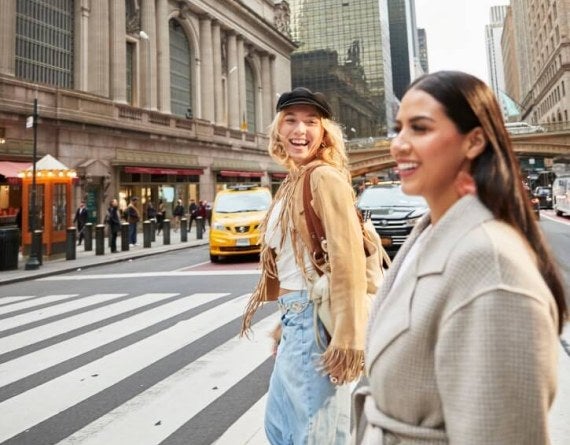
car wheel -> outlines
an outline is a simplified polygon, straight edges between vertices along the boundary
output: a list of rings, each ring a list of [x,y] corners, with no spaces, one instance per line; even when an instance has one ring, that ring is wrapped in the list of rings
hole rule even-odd
[[[563,212],[557,209],[554,211],[556,211],[556,215],[559,216],[563,216]]]
[[[219,256],[215,255],[210,255],[210,261],[213,263],[219,263],[220,259],[219,260]]]

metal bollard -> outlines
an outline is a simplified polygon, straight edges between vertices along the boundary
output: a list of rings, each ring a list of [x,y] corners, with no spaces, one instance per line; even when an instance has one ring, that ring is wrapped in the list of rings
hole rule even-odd
[[[180,223],[180,241],[183,242],[187,242],[188,240],[188,227],[187,222],[188,222],[187,218],[181,218]]]
[[[199,216],[197,217],[196,218],[196,223],[197,235],[197,239],[203,239],[204,225],[204,218],[200,216]]]
[[[95,254],[98,255],[104,255],[105,235],[105,225],[101,224],[97,224],[95,228],[95,239],[96,249]]]
[[[42,238],[43,232],[42,230],[35,230],[32,234],[32,239],[31,250],[29,258],[25,265],[25,270],[37,270],[43,263],[43,245],[42,247],[43,242]]]
[[[77,232],[75,227],[68,227],[66,230],[66,260],[76,260],[76,238]]]
[[[166,245],[170,245],[170,220],[166,218],[163,222],[163,244]]]
[[[156,218],[153,218],[150,220],[151,224],[151,242],[155,242],[156,240]]]
[[[151,246],[151,234],[152,228],[151,221],[147,220],[143,221],[143,247],[146,248],[150,248]]]
[[[92,251],[93,249],[93,228],[92,230],[93,224],[91,223],[86,223],[83,228],[84,238],[84,250],[87,251]]]
[[[121,242],[121,251],[129,251],[129,241],[128,236],[129,232],[129,224],[125,222],[124,222],[122,223],[121,224],[120,230]]]

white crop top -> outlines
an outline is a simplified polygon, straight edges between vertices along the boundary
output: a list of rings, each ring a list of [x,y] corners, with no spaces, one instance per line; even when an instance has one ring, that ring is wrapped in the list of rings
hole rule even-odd
[[[282,235],[279,218],[283,204],[281,200],[276,202],[269,217],[265,233],[265,241],[276,253],[276,263],[278,276],[280,283],[280,287],[289,290],[303,290],[308,288],[304,277],[299,267],[296,262],[290,235],[289,231],[286,231],[285,240],[281,248],[281,239]],[[304,261],[308,276],[312,275],[314,271],[310,258],[306,251]]]

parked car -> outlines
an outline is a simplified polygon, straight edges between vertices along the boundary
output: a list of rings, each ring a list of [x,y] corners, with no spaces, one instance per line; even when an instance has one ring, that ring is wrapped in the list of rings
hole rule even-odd
[[[539,207],[542,209],[553,209],[552,194],[552,188],[547,186],[539,186],[534,189],[533,195],[539,200]]]
[[[256,254],[260,253],[260,233],[259,226],[268,210],[272,200],[271,194],[268,188],[255,185],[236,185],[217,193],[212,209],[212,219],[209,237],[210,260],[217,263],[220,258],[239,255]]]
[[[403,193],[399,183],[371,185],[363,190],[357,201],[357,208],[367,217],[368,215],[381,239],[382,244],[389,255],[393,257],[407,238],[419,218],[428,211],[428,205],[424,198],[417,196],[411,196]]]
[[[553,208],[557,216],[561,216],[565,214],[570,214],[570,174],[563,174],[556,178],[554,182],[552,187],[553,191]]]
[[[505,126],[507,130],[510,134],[517,134],[538,133],[546,131],[544,127],[537,125],[532,125],[525,122],[515,122],[513,123],[506,123]]]
[[[524,187],[527,193],[532,209],[537,220],[540,219],[540,207],[539,200],[533,193],[528,185],[524,184]]]

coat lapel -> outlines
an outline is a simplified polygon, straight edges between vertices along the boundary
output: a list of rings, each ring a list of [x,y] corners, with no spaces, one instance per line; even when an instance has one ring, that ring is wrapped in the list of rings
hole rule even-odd
[[[394,283],[404,260],[419,236],[431,222],[429,214],[425,215],[418,223],[398,253],[380,289],[370,316],[368,329],[366,367],[369,372],[371,367],[381,353],[398,337],[410,328],[412,302],[418,279],[425,275],[442,273],[448,258],[458,242],[464,237],[468,236],[468,232],[486,220],[494,218],[491,213],[475,196],[467,196],[459,200],[434,227],[422,249],[409,265],[407,269],[402,271],[405,275],[399,279],[394,288]]]

